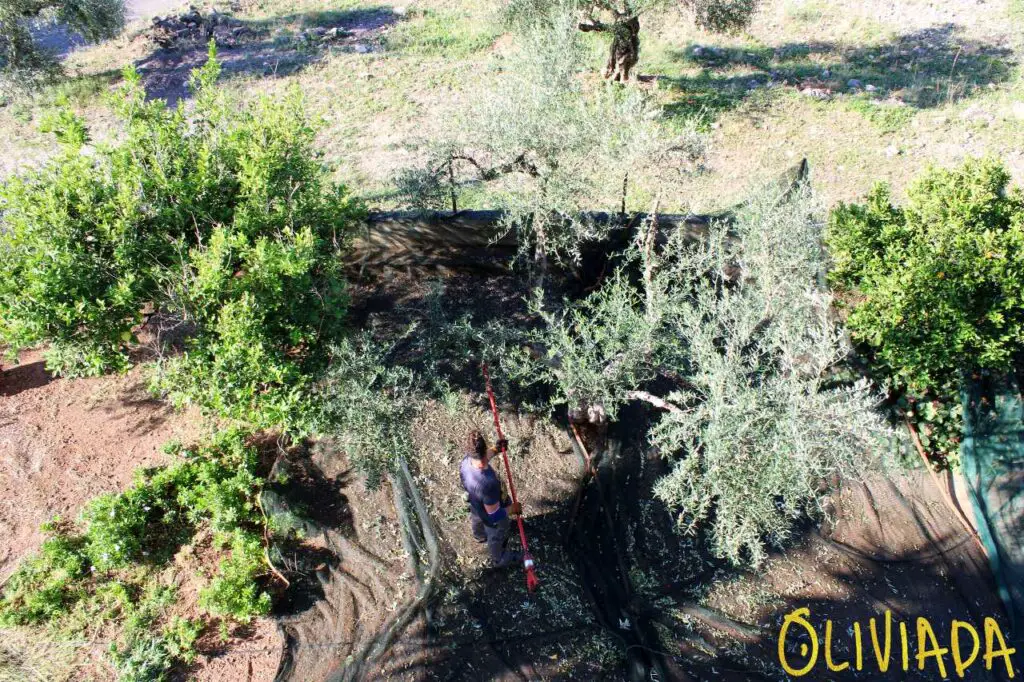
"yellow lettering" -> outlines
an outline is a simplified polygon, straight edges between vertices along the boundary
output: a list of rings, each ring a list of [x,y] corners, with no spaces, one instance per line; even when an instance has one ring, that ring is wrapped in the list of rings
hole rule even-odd
[[[1010,679],[1014,678],[1014,670],[1012,665],[1011,656],[1016,652],[1016,648],[1007,648],[1005,640],[997,622],[992,617],[986,617],[984,621],[984,628],[986,644],[986,650],[984,656],[986,670],[991,670],[993,659],[997,657],[1003,657],[1007,670],[1007,674]],[[999,650],[993,650],[993,641],[998,638]]]
[[[884,673],[887,672],[890,662],[891,648],[891,632],[892,616],[891,611],[885,610],[885,616],[884,659],[880,649],[875,618],[871,618],[869,622],[869,628],[871,636],[873,648],[880,672]]]
[[[817,660],[819,646],[815,630],[806,618],[810,615],[810,610],[806,608],[800,608],[785,616],[779,635],[778,654],[781,665],[786,673],[795,677],[800,677],[810,672]],[[810,652],[807,663],[803,668],[795,669],[789,665],[785,651],[786,636],[789,626],[794,623],[801,625],[809,635],[811,641]],[[801,655],[806,657],[808,648],[805,643],[801,647]]]
[[[970,624],[966,622],[960,621],[953,619],[951,627],[951,638],[952,656],[956,673],[962,679],[965,675],[965,670],[976,660],[980,647],[980,641],[979,636],[975,628]],[[964,629],[969,632],[973,641],[973,647],[969,656],[965,662],[962,656],[960,648],[960,641],[959,630]]]
[[[831,649],[832,629],[832,620],[826,620],[825,637],[824,648],[826,665],[830,671],[837,672],[841,672],[849,667],[849,662],[843,662],[837,665],[833,662]]]
[[[909,670],[908,651],[908,637],[906,623],[901,621],[900,624],[902,657],[902,670],[905,672]]]
[[[855,664],[856,670],[860,671],[863,667],[862,644],[861,631],[860,624],[855,621],[853,626],[854,630],[855,654]]]
[[[943,655],[948,653],[948,648],[943,648],[939,647],[935,634],[928,620],[922,617],[917,617],[918,648],[917,659],[919,670],[925,670],[925,662],[928,657],[935,657],[941,677],[946,678],[946,672]],[[926,650],[926,637],[931,648]]]

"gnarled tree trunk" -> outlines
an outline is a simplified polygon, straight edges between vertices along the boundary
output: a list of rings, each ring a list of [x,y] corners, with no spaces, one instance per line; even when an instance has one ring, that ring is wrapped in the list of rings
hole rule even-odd
[[[618,17],[610,28],[612,39],[608,60],[604,72],[604,77],[613,81],[624,82],[630,80],[632,70],[638,62],[640,45],[639,35],[640,27],[638,16]]]

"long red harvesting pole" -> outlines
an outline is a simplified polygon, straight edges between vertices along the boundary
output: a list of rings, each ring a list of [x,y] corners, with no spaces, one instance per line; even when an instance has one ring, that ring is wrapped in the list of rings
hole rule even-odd
[[[504,443],[505,439],[501,427],[495,399],[486,363],[482,363],[482,368],[491,409],[498,438],[502,445],[501,449],[512,502],[518,504],[516,491],[507,453],[507,448]],[[539,580],[536,575],[533,559],[529,551],[522,515],[517,516],[518,529],[523,550],[523,563],[528,591],[532,592],[539,586]]]

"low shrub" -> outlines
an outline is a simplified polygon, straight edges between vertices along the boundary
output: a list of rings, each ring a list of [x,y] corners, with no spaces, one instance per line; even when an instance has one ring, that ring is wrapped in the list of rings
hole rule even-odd
[[[62,616],[81,598],[83,591],[81,580],[88,575],[88,561],[84,552],[84,542],[82,538],[58,534],[45,540],[39,554],[24,561],[6,583],[0,603],[0,623],[7,625],[26,625],[43,623]]]
[[[266,573],[267,568],[262,541],[258,534],[238,529],[230,535],[230,555],[220,563],[217,573],[206,587],[200,591],[200,605],[211,614],[231,617],[239,621],[249,622],[253,617],[269,613],[271,606],[271,596],[259,587],[259,577]]]
[[[256,501],[264,482],[258,475],[259,458],[245,431],[230,429],[214,437],[207,443],[186,450],[176,445],[169,448],[185,460],[170,466],[140,472],[134,484],[123,493],[101,495],[89,503],[83,513],[80,534],[68,527],[53,528],[54,536],[45,542],[40,553],[21,564],[4,589],[0,609],[0,621],[11,624],[36,624],[61,619],[81,599],[115,600],[117,609],[129,601],[107,593],[94,578],[139,565],[164,565],[201,526],[213,530],[215,542],[229,548],[218,575],[204,591],[201,601],[213,613],[245,619],[270,611],[270,597],[260,586],[267,568],[262,546],[263,518]]]
[[[166,608],[172,604],[175,598],[174,590],[166,587],[150,587],[142,596],[139,603],[128,605],[124,628],[119,640],[111,645],[110,657],[120,682],[162,682],[170,678],[170,674],[177,665],[195,660],[194,645],[203,627],[199,620],[174,617],[161,627],[159,622]]]

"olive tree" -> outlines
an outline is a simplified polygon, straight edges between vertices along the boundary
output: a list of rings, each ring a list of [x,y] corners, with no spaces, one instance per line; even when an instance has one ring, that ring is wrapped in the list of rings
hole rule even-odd
[[[609,225],[586,219],[587,212],[599,208],[626,213],[633,189],[654,186],[667,174],[692,172],[700,167],[705,138],[692,120],[669,136],[659,121],[663,111],[642,92],[586,82],[580,75],[586,68],[588,54],[570,12],[539,15],[517,37],[515,48],[508,56],[495,56],[489,81],[474,90],[471,98],[440,139],[433,142],[425,163],[400,177],[400,186],[419,206],[458,209],[461,195],[484,193],[488,205],[502,210],[501,232],[516,230],[522,248],[542,273],[549,258],[564,262],[577,259],[582,242],[600,238]]]
[[[881,441],[890,434],[874,408],[878,400],[865,383],[842,383],[835,369],[848,353],[842,330],[831,317],[831,294],[821,286],[823,259],[819,238],[820,224],[810,209],[806,189],[781,204],[767,197],[753,201],[733,225],[713,224],[706,239],[696,240],[682,230],[660,235],[653,219],[639,232],[626,264],[586,299],[553,311],[537,309],[546,324],[533,338],[534,355],[507,353],[506,369],[527,381],[542,381],[555,389],[554,403],[565,407],[573,420],[601,424],[614,419],[624,403],[639,400],[652,405],[658,415],[649,435],[652,445],[673,463],[671,472],[656,484],[655,494],[677,513],[679,525],[685,531],[707,530],[715,553],[736,563],[759,564],[767,547],[786,540],[796,519],[819,509],[832,477],[859,474],[879,459]]]
[[[645,13],[674,6],[690,11],[697,26],[714,31],[734,31],[748,26],[757,7],[757,0],[512,0],[507,9],[509,18],[515,21],[551,12],[553,8],[573,7],[578,19],[578,29],[587,32],[607,33],[611,39],[607,61],[603,73],[605,78],[616,81],[628,81],[639,59],[640,47],[640,18]]]

